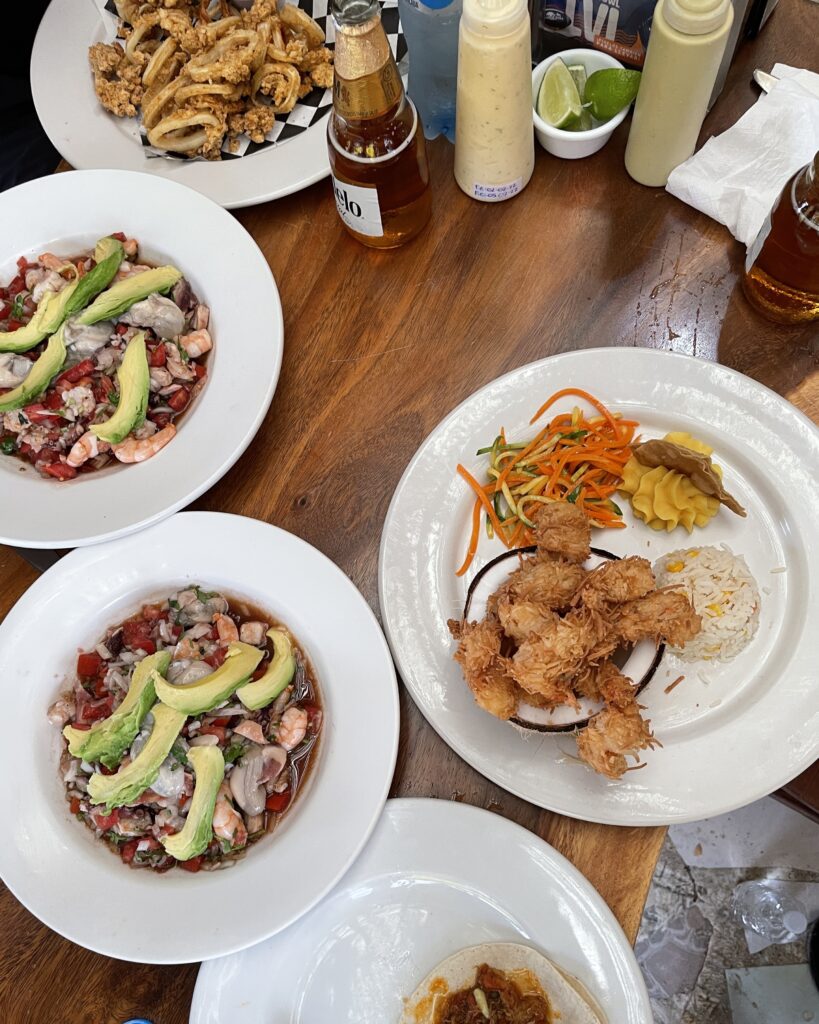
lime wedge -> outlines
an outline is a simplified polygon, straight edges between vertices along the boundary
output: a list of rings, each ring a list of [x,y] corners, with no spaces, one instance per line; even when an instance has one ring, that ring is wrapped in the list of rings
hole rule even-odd
[[[541,83],[536,106],[537,113],[545,122],[557,128],[565,128],[580,117],[582,109],[580,98],[576,84],[565,63],[558,58],[548,67]]]
[[[640,85],[641,73],[633,70],[610,68],[594,72],[586,81],[584,96],[585,102],[591,104],[591,112],[595,119],[602,122],[608,121],[615,116],[635,99]]]
[[[593,128],[593,119],[590,110],[584,107],[581,112],[580,116],[577,120],[566,126],[566,130],[575,131],[585,131]]]
[[[584,94],[587,78],[587,74],[585,66],[581,64],[567,65],[569,73],[574,81],[580,98],[582,103],[584,100]]]

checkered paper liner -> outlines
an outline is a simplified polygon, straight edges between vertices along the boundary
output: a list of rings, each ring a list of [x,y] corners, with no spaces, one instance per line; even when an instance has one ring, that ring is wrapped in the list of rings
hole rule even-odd
[[[288,114],[277,115],[274,125],[262,143],[255,143],[245,134],[238,136],[231,144],[226,135],[221,151],[222,160],[235,159],[282,145],[319,124],[332,108],[332,89],[316,89],[300,100]],[[383,24],[391,50],[397,62],[401,62],[407,54],[407,46],[400,22],[397,0],[379,0]],[[328,11],[331,0],[299,0],[297,5],[313,18],[324,31],[328,48],[334,49],[334,26]],[[140,119],[138,124],[140,141],[148,156],[176,160],[200,160],[205,158],[156,149],[149,144],[145,130]],[[107,42],[117,41],[118,18],[113,0],[107,0],[103,7],[111,23]],[[266,102],[268,98],[261,96],[259,101]]]

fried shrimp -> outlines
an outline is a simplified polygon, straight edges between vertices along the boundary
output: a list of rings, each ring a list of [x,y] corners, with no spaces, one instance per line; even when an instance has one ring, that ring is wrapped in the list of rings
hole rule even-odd
[[[618,606],[612,617],[613,628],[621,639],[631,644],[648,637],[658,643],[662,641],[676,647],[682,647],[700,631],[702,619],[695,611],[688,597],[679,591],[659,590]]]
[[[650,722],[642,718],[639,705],[632,703],[623,708],[607,707],[592,718],[587,727],[577,735],[577,746],[580,757],[596,771],[612,779],[619,779],[628,769],[626,757],[631,755],[637,760],[638,751],[660,745],[651,732]]]
[[[546,559],[559,558],[582,565],[590,556],[591,529],[589,520],[580,508],[570,502],[552,502],[541,506],[534,519],[535,527],[535,538],[539,556]]]
[[[461,666],[466,680],[479,706],[491,714],[502,719],[508,719],[516,713],[520,693],[508,671],[509,661],[501,655],[502,630],[499,623],[491,618],[472,623],[449,620],[448,625],[451,633],[459,642],[454,658]]]

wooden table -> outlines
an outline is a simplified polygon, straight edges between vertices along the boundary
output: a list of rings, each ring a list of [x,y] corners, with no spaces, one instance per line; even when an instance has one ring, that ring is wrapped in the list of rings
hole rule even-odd
[[[342,231],[326,181],[285,200],[241,212],[237,215],[263,249],[277,278],[285,314],[286,350],[276,398],[254,444],[227,476],[193,506],[260,518],[300,535],[338,563],[377,609],[377,555],[380,532],[393,490],[414,450],[444,414],[476,389],[500,374],[534,359],[576,348],[613,345],[661,347],[723,362],[761,381],[819,419],[816,328],[784,329],[763,322],[749,308],[736,284],[744,253],[723,228],[664,193],[633,184],[622,167],[627,124],[603,152],[583,162],[562,162],[539,150],[534,178],[521,197],[496,207],[473,203],[457,190],[451,175],[452,149],[444,140],[431,145],[435,219],[421,239],[392,254],[364,249]],[[127,965],[86,952],[42,927],[6,890],[0,892],[0,1019],[9,1024],[116,1024],[131,1016],[147,1016],[159,1024],[184,1024],[198,968]],[[663,828],[627,829],[581,823],[536,809],[484,780],[445,746],[402,691],[401,746],[393,794],[461,800],[491,809],[535,831],[571,859],[601,892],[633,940],[664,833]],[[756,99],[750,73],[781,58],[808,67],[819,32],[819,6],[804,0],[784,0],[758,42],[741,52],[704,134],[722,131]],[[36,576],[16,553],[0,548],[0,614],[6,612]]]

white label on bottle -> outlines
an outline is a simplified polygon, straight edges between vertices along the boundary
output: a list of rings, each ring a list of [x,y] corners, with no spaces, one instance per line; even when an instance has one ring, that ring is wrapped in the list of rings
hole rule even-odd
[[[523,187],[523,178],[519,177],[518,179],[504,184],[487,184],[473,183],[472,190],[472,196],[477,199],[493,202],[502,201],[512,197],[520,192]]]
[[[745,264],[745,271],[748,273],[758,257],[771,229],[771,214],[769,213],[756,238],[748,249]]]
[[[360,234],[373,237],[383,237],[383,229],[377,189],[373,187],[359,186],[340,181],[333,176],[333,187],[338,212],[345,225]]]

